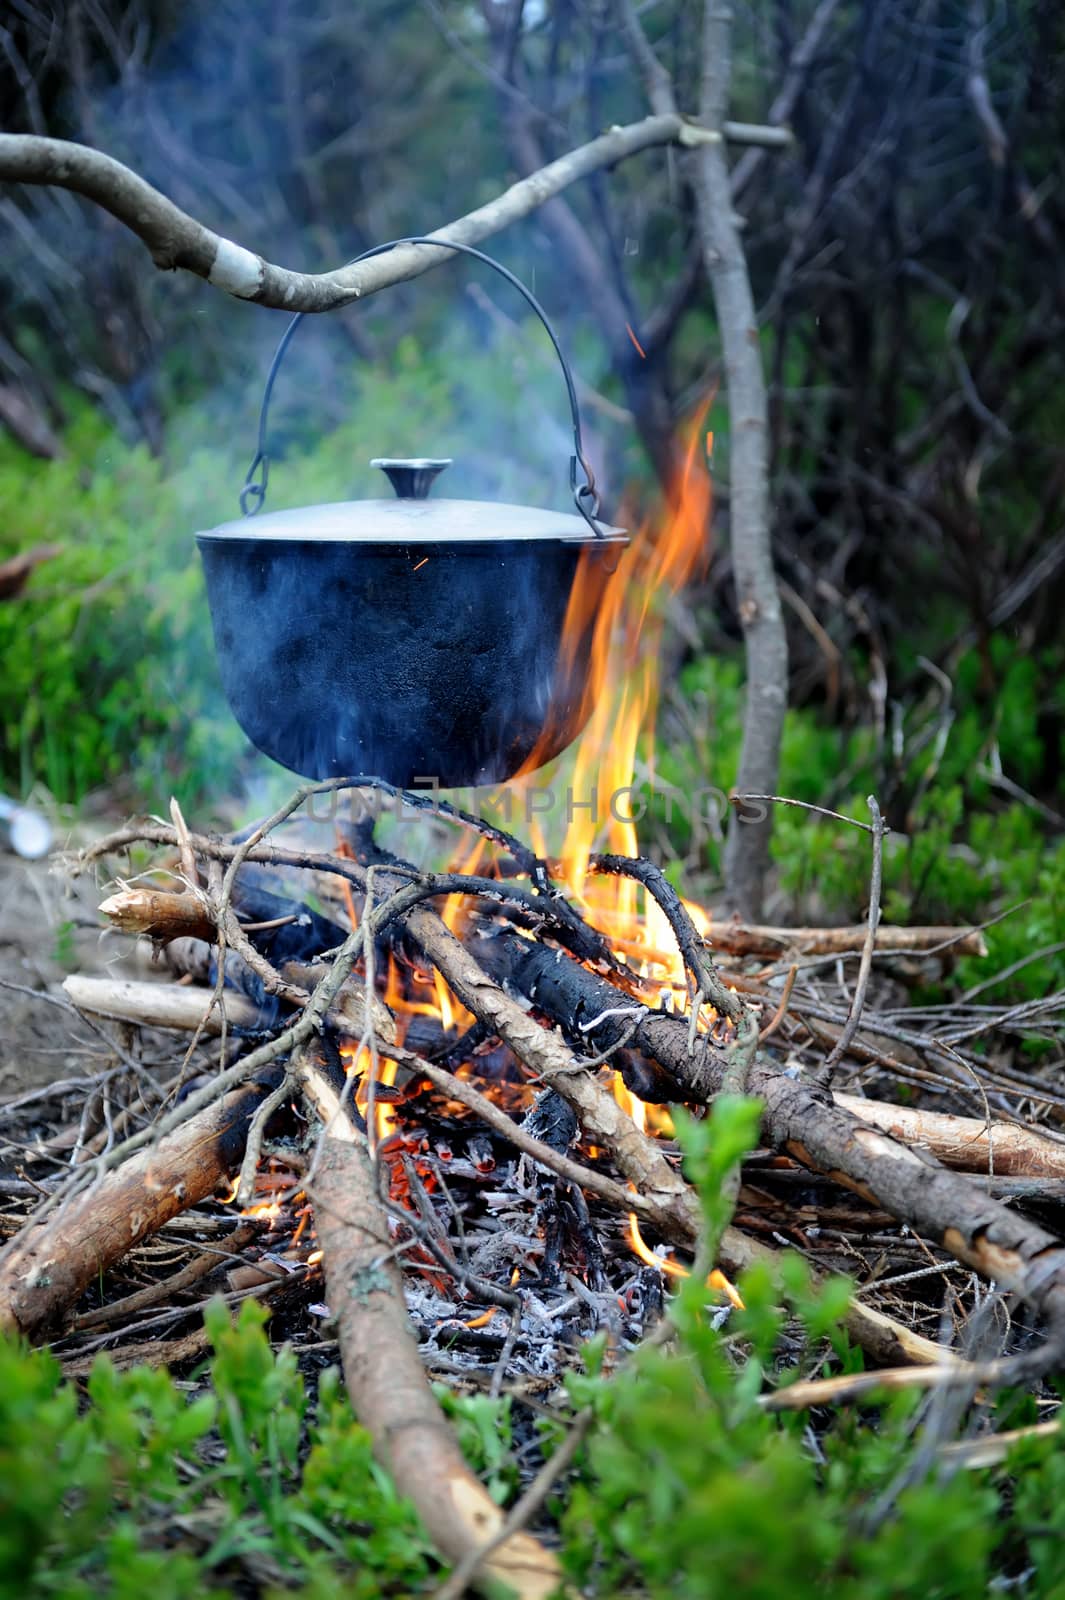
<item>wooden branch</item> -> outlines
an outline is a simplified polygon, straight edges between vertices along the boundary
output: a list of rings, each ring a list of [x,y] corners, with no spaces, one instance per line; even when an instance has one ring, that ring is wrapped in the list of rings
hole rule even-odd
[[[697,223],[714,300],[724,360],[730,424],[730,544],[745,651],[746,677],[743,727],[737,784],[741,792],[775,790],[788,692],[788,648],[774,566],[770,531],[768,406],[755,306],[741,238],[733,213],[730,174],[722,143],[701,148],[693,160]],[[761,909],[772,825],[771,809],[757,820],[736,811],[730,817],[724,859],[726,890],[730,903],[745,917],[756,918]],[[700,118],[709,129],[721,127],[731,83],[731,10],[720,0],[705,0]]]
[[[158,889],[126,888],[110,896],[100,904],[99,909],[117,931],[150,937],[155,943],[164,944],[176,938],[187,937],[213,942],[216,936],[216,928],[205,896],[192,890],[176,893]]]
[[[733,211],[731,182],[723,140],[707,141],[692,159],[697,229],[716,310],[725,369],[730,425],[730,538],[740,620],[744,635],[747,683],[738,782],[740,789],[759,788],[754,777],[776,777],[788,694],[787,642],[772,556],[769,519],[768,408],[753,296],[740,234]],[[731,816],[725,851],[726,893],[731,904],[746,918],[760,914],[773,816],[768,810],[757,821]],[[731,82],[731,9],[720,0],[705,0],[700,121],[709,132],[722,130]],[[660,115],[676,108],[673,82],[648,42],[633,0],[618,0],[623,33],[642,74],[650,103]]]
[[[738,956],[858,954],[868,930],[862,924],[833,928],[800,927],[788,928],[738,922],[723,921],[712,925],[706,941],[714,950]],[[880,924],[877,931],[876,948],[878,953],[916,954],[945,953],[986,957],[987,947],[981,930],[947,926],[922,926],[904,927]]]
[[[936,1242],[965,1265],[1027,1301],[1049,1324],[1045,1345],[1017,1360],[1028,1373],[1065,1361],[1065,1253],[1055,1236],[989,1196],[979,1184],[894,1140],[805,1082],[785,1075],[768,1056],[759,1056],[749,1071],[749,1092],[763,1101],[763,1125],[767,1140],[811,1169],[824,1173]],[[632,1020],[606,1014],[620,1009],[617,989],[557,951],[541,951],[509,934],[490,941],[498,959],[510,962],[509,980],[550,1016],[570,1018],[576,996],[586,1016],[604,1015],[596,1043],[616,1042]],[[632,1044],[668,1071],[691,1099],[708,1100],[720,1091],[726,1062],[705,1044],[691,1053],[687,1020],[648,1012],[637,1028]]]
[[[478,1552],[503,1528],[504,1515],[466,1465],[451,1430],[431,1390],[407,1318],[401,1275],[394,1259],[388,1223],[376,1192],[373,1167],[363,1142],[350,1125],[336,1121],[333,1135],[324,1140],[311,1190],[329,1305],[334,1315],[346,1384],[357,1416],[372,1435],[376,1451],[402,1492],[411,1498],[432,1540],[449,1561],[458,1563]],[[517,1531],[484,1556],[479,1582],[489,1591],[502,1585],[523,1600],[545,1600],[561,1591],[562,1575],[556,1558],[529,1534]]]
[[[766,124],[753,124],[726,119],[722,124],[722,133],[727,143],[767,150],[787,149],[795,142],[791,129],[785,126]]]
[[[905,1144],[919,1146],[934,1155],[943,1165],[958,1170],[987,1175],[1065,1179],[1065,1146],[1045,1137],[1034,1130],[1014,1123],[996,1122],[898,1106],[845,1094],[834,1094],[834,1102],[859,1119],[878,1128]]]
[[[827,29],[840,5],[840,0],[819,0],[803,34],[792,55],[782,84],[771,105],[767,120],[772,125],[787,123],[794,111]],[[746,151],[731,172],[731,192],[734,200],[740,196],[764,160],[765,149],[756,147]]]
[[[366,985],[360,977],[349,977],[340,987],[328,1015],[328,1022],[342,1033],[360,1037],[366,1028]],[[306,963],[290,961],[282,963],[280,970],[286,981],[307,992],[307,998],[328,973],[330,967],[325,963]],[[393,1044],[397,1037],[396,1019],[386,1004],[375,995],[371,999],[371,1021],[375,1032],[380,1040]]]
[[[62,551],[62,546],[54,544],[42,544],[0,562],[0,600],[13,598],[20,594],[29,577],[36,567],[59,555]]]
[[[38,1342],[61,1327],[78,1298],[96,1278],[180,1212],[210,1197],[239,1165],[252,1115],[268,1087],[254,1084],[227,1095],[96,1183],[78,1192],[41,1224],[29,1223],[6,1250],[0,1268],[0,1331],[17,1333]]]
[[[738,956],[859,955],[867,934],[867,924],[826,927],[808,926],[790,927],[752,923],[723,916],[713,920],[704,942],[715,952]],[[902,926],[880,923],[877,930],[876,947],[877,953],[912,954],[947,954],[986,957],[989,951],[981,928],[952,925],[924,925]],[[498,864],[501,878],[507,879],[523,872],[521,864],[504,858]],[[593,855],[588,864],[591,871],[610,871],[610,861],[628,859]],[[552,878],[565,879],[565,863],[553,857],[545,863]],[[651,865],[638,859],[631,863],[644,871]]]
[[[207,1015],[214,993],[204,987],[131,980],[114,980],[72,975],[64,981],[64,990],[78,1010],[173,1031],[194,1032],[203,1024],[203,1033],[216,1038],[222,1031],[222,1013],[217,1006]],[[365,986],[358,978],[348,978],[341,986],[327,1013],[329,1024],[344,1034],[361,1036],[365,1026]],[[199,939],[181,939],[173,939],[167,950],[174,969],[207,982],[213,947]],[[305,1008],[317,984],[329,974],[328,965],[284,962],[279,971],[286,984],[285,996]],[[239,987],[225,987],[223,995],[227,1025],[256,1031],[269,1025],[271,1018]],[[386,1005],[373,996],[372,1022],[380,1037],[391,1042],[396,1038],[396,1021]],[[238,955],[227,956],[227,972],[248,974]]]
[[[122,163],[85,145],[33,135],[0,134],[0,181],[61,187],[79,194],[107,210],[142,240],[160,270],[187,270],[231,295],[277,309],[315,313],[328,311],[439,266],[448,259],[446,251],[424,246],[406,246],[362,264],[315,275],[280,267],[199,223]],[[533,212],[574,183],[649,148],[669,144],[688,146],[722,141],[721,131],[709,132],[676,113],[613,128],[517,182],[498,197],[430,235],[436,238],[474,245]]]
[[[212,1008],[213,991],[190,986],[142,981],[95,978],[74,974],[64,980],[63,989],[73,1005],[83,1011],[144,1026],[182,1032],[194,1032],[202,1027],[203,1034],[216,1037],[222,1033],[223,1013],[219,1007]],[[224,993],[224,1013],[229,1027],[260,1029],[265,1025],[264,1013],[248,996],[228,988]]]
[[[817,1082],[826,1085],[830,1084],[835,1070],[858,1031],[872,968],[872,964],[880,918],[880,904],[882,885],[883,841],[886,831],[876,797],[869,796],[867,802],[871,814],[873,829],[873,848],[867,933],[863,944],[857,977],[848,1016],[838,1038],[816,1074]]]
[[[174,1273],[118,1300],[76,1317],[75,1328],[80,1333],[126,1321],[131,1317],[162,1303],[173,1303],[176,1296],[210,1276],[225,1270],[226,1264],[254,1240],[264,1227],[263,1218],[248,1218],[242,1222],[214,1248],[203,1251]]]

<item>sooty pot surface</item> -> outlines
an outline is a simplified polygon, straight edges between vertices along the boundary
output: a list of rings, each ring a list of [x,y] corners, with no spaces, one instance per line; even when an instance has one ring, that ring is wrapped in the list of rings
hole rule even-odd
[[[198,535],[222,680],[231,709],[251,741],[267,755],[305,777],[375,776],[401,787],[433,783],[450,788],[498,783],[548,762],[576,737],[591,711],[595,686],[589,682],[589,648],[600,601],[628,538],[598,521],[599,498],[583,446],[575,382],[554,330],[539,302],[511,271],[473,247],[418,235],[373,247],[349,265],[410,245],[461,253],[489,266],[517,289],[545,328],[562,368],[574,434],[569,479],[576,515],[492,502],[428,499],[434,480],[450,463],[444,458],[378,458],[398,498],[335,503],[261,515],[269,478],[268,417],[274,382],[302,315],[297,313],[282,336],[267,377],[259,417],[258,447],[239,498],[244,519]],[[581,623],[566,619],[572,595]]]
[[[486,540],[420,539],[404,542],[342,538],[257,537],[246,522],[199,536],[222,680],[231,709],[248,737],[262,752],[308,779],[359,774],[378,776],[403,788],[436,780],[442,788],[505,782],[532,756],[539,767],[569,744],[587,720],[592,696],[586,692],[590,633],[603,591],[619,557],[617,542],[537,537]],[[567,608],[579,569],[585,630],[561,645]],[[462,502],[437,502],[433,512],[462,507]],[[283,513],[251,524],[277,523],[296,514]]]

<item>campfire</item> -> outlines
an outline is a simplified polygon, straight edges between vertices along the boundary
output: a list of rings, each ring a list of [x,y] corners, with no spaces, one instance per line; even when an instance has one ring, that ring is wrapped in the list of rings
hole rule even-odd
[[[710,490],[700,417],[667,515],[630,545],[595,626],[587,730],[550,787],[529,770],[476,809],[358,778],[309,784],[267,820],[233,838],[191,831],[175,801],[169,822],[139,820],[82,851],[71,870],[110,864],[103,915],[119,933],[151,943],[155,971],[144,982],[72,976],[67,995],[111,1032],[111,1062],[85,1100],[56,1087],[71,1128],[35,1144],[34,1121],[48,1090],[7,1107],[27,1150],[0,1276],[0,1321],[36,1339],[51,1337],[74,1372],[103,1347],[125,1360],[190,1361],[204,1349],[198,1318],[207,1294],[260,1295],[297,1346],[338,1340],[355,1405],[377,1439],[390,1438],[405,1404],[426,1421],[429,1393],[393,1377],[410,1318],[423,1367],[475,1387],[547,1395],[590,1336],[604,1333],[614,1361],[659,1323],[675,1277],[706,1271],[708,1315],[725,1320],[742,1304],[742,1272],[795,1247],[818,1273],[845,1269],[867,1281],[846,1317],[849,1334],[881,1368],[913,1362],[933,1375],[1037,1377],[1062,1355],[1065,1284],[1053,1235],[1007,1204],[1032,1176],[1065,1178],[1061,1135],[1031,1126],[1021,1107],[1057,1105],[1054,1086],[997,1070],[966,1044],[985,1016],[954,1007],[947,1036],[931,1012],[910,1023],[877,1013],[869,983],[874,959],[943,962],[984,949],[979,930],[879,926],[876,900],[866,926],[792,930],[743,924],[683,898],[665,871],[640,853],[634,771],[650,774],[665,596],[686,584],[705,562]],[[673,1114],[701,1117],[721,1093],[758,1097],[762,1139],[734,1179],[735,1214],[705,1261],[703,1213],[682,1169]],[[981,1276],[1014,1296],[1008,1350],[977,1366],[942,1345],[943,1283],[961,1319]],[[975,1081],[990,1114],[965,1117],[890,1103],[899,1085],[964,1102]],[[444,869],[416,869],[392,848],[420,830],[423,840],[453,837]],[[562,643],[585,636],[589,619],[578,573]],[[389,1460],[407,1493],[413,1469],[392,1441]],[[496,1524],[451,1536],[459,1558]],[[155,1239],[170,1241],[169,1273],[151,1267]],[[302,807],[336,802],[330,822],[308,821]],[[883,840],[876,810],[868,831],[874,863]],[[500,1544],[500,1572],[516,1554],[512,1538]]]

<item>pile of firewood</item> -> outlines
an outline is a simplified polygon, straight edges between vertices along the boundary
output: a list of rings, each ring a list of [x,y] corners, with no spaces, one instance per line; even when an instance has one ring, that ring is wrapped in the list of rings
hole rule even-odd
[[[41,1090],[4,1108],[10,1131],[23,1118],[21,1175],[6,1180],[8,1244],[0,1257],[0,1326],[53,1341],[75,1371],[100,1346],[173,1363],[203,1351],[197,1326],[158,1345],[145,1335],[192,1320],[208,1292],[263,1295],[318,1339],[334,1325],[354,1406],[445,1555],[537,1595],[559,1582],[553,1558],[513,1520],[508,1523],[464,1466],[424,1377],[427,1366],[493,1389],[515,1381],[549,1390],[583,1338],[604,1328],[619,1351],[638,1342],[662,1314],[665,1278],[698,1256],[703,1221],[672,1139],[642,1126],[625,1105],[705,1107],[723,1092],[752,1094],[762,1103],[761,1147],[745,1162],[708,1291],[726,1317],[742,1270],[794,1246],[820,1271],[846,1269],[866,1280],[847,1315],[848,1332],[878,1368],[911,1367],[907,1382],[1036,1382],[1065,1358],[1065,1253],[1026,1202],[1065,1191],[1062,1103],[1051,1083],[975,1054],[970,1043],[991,1029],[1038,1025],[1051,1002],[994,1017],[960,1006],[910,1021],[870,1003],[882,965],[942,961],[984,949],[978,930],[879,926],[875,902],[866,927],[832,930],[715,926],[710,947],[661,871],[647,860],[592,856],[589,872],[633,877],[666,915],[688,974],[687,1011],[664,1009],[646,981],[560,891],[547,864],[509,833],[420,795],[405,798],[487,836],[493,860],[477,874],[421,872],[378,849],[370,826],[349,827],[325,850],[279,832],[310,795],[343,783],[308,786],[262,825],[236,839],[191,833],[175,803],[171,823],[137,822],[85,850],[71,870],[154,853],[112,884],[100,910],[114,929],[152,944],[160,971],[142,982],[72,976],[64,986],[72,1006],[106,1034],[109,1063],[67,1128],[41,1136]],[[177,1272],[116,1296],[114,1268],[138,1259],[191,1216],[201,1245]],[[960,1335],[978,1279],[1010,1299],[1009,1334],[992,1359],[971,1360]],[[412,1004],[397,1027],[384,978],[391,971],[415,994],[437,973],[464,1017],[458,1026]],[[957,1313],[954,1348],[940,1338],[945,1284]],[[929,1110],[928,1101],[964,1107],[976,1088],[977,1116]],[[923,1103],[901,1108],[885,1098],[902,1084]],[[457,900],[464,910],[458,933],[440,915]],[[189,1039],[177,1055],[163,1042],[176,1031]],[[841,1004],[836,980],[857,973]]]

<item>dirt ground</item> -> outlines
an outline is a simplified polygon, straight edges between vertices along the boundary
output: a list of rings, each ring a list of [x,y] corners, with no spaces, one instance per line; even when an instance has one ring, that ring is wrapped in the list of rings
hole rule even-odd
[[[0,850],[0,1096],[93,1069],[106,1051],[106,1041],[83,1024],[65,1004],[61,984],[71,971],[132,975],[130,941],[102,933],[96,908],[102,895],[90,875],[72,881],[56,861],[26,861]]]

